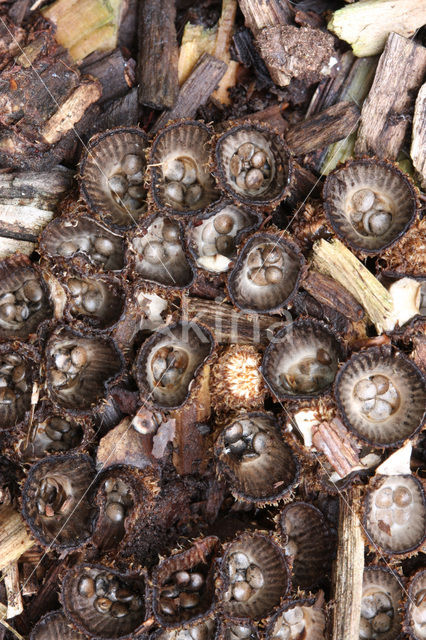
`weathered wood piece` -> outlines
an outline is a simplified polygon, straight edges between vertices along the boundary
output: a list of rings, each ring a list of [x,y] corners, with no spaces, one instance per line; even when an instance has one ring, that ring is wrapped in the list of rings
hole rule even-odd
[[[283,25],[291,23],[293,14],[292,10],[289,4],[286,0],[239,0],[239,6],[244,16],[246,26],[255,34],[266,27],[272,27],[278,25]]]
[[[419,92],[416,100],[415,107],[412,130],[412,140],[410,154],[415,168],[419,175],[422,187],[426,189],[426,84],[423,84]]]
[[[334,279],[318,272],[309,270],[302,282],[302,287],[315,298],[329,307],[333,308],[352,320],[357,321],[361,320],[364,316],[364,312],[362,307],[350,292]]]
[[[154,133],[167,124],[168,121],[186,117],[194,117],[199,107],[206,103],[226,71],[227,67],[226,63],[208,54],[203,54],[191,74],[182,86],[173,109],[164,112],[159,118],[152,129]]]
[[[99,104],[115,99],[124,95],[131,87],[135,85],[135,61],[131,58],[127,60],[118,48],[115,51],[90,64],[82,65],[80,68],[83,73],[95,77],[100,81],[102,88],[102,95]]]
[[[329,107],[320,113],[289,127],[285,135],[288,145],[296,155],[303,155],[318,149],[322,149],[332,143],[344,138],[356,128],[360,115],[359,109],[354,103],[346,102],[340,102]]]
[[[4,580],[7,597],[7,618],[10,619],[21,614],[24,608],[23,603],[20,585],[18,563],[15,561],[8,565],[3,571]]]
[[[186,299],[183,311],[185,319],[192,321],[199,321],[209,328],[216,342],[222,344],[267,344],[274,333],[284,326],[285,322],[272,317],[261,314],[245,314],[233,308],[230,304],[192,297]]]
[[[422,0],[366,0],[356,2],[335,12],[328,24],[328,29],[347,42],[352,46],[354,54],[359,57],[375,55],[382,52],[389,34],[394,31],[403,36],[408,37],[412,36],[418,28],[426,23],[426,3]]]
[[[232,118],[232,122],[246,122],[246,121],[267,123],[282,135],[288,127],[288,122],[283,118],[282,111],[282,107],[280,104],[276,104],[259,111],[248,114],[240,118]]]
[[[125,95],[112,101],[101,115],[98,121],[100,131],[119,126],[133,126],[138,123],[139,115],[138,88],[135,87]]]
[[[245,67],[251,67],[256,78],[256,84],[259,89],[267,88],[273,84],[272,80],[265,64],[254,45],[253,35],[248,28],[242,28],[234,34],[233,39],[234,47],[239,60]]]
[[[23,553],[32,547],[35,543],[33,539],[28,535],[26,526],[22,517],[11,505],[2,505],[0,508],[0,570],[5,569],[9,564],[18,560]]]
[[[402,146],[410,121],[410,117],[413,113],[415,97],[423,81],[426,70],[426,48],[409,39],[395,33],[391,33],[379,61],[374,81],[369,94],[364,103],[361,114],[361,120],[355,148],[356,153],[374,155],[396,159]]]
[[[43,15],[55,25],[55,37],[58,43],[68,50],[69,54],[74,61],[80,61],[93,52],[108,51],[115,49],[117,42],[117,34],[123,0],[111,0],[107,3],[103,0],[57,0],[42,10]]]
[[[58,167],[48,172],[17,172],[0,174],[0,259],[19,251],[28,255],[34,250],[38,235],[54,215],[59,201],[71,187],[73,175],[72,171],[63,167]]]
[[[81,83],[61,105],[51,118],[46,121],[40,133],[43,140],[49,144],[55,144],[73,128],[83,117],[90,106],[96,102],[102,96],[102,88],[101,83],[97,80],[82,79]]]
[[[312,266],[316,270],[337,280],[344,288],[348,290],[364,309],[371,320],[376,326],[380,332],[384,322],[393,306],[392,299],[389,293],[371,272],[336,238],[331,241],[320,240],[314,244]]]
[[[140,103],[159,110],[173,107],[178,94],[178,46],[175,25],[176,9],[174,0],[143,0],[140,5],[139,14],[139,26],[138,33],[139,51],[137,72],[139,81],[139,99]]]
[[[321,196],[321,183],[315,175],[311,171],[294,160],[293,163],[293,173],[289,189],[289,194],[287,200],[290,205],[293,206],[300,203],[304,203],[308,197],[317,198]]]
[[[361,495],[360,487],[354,487],[342,493],[339,502],[340,507],[338,541],[337,557],[335,562],[333,603],[333,619],[332,640],[359,640],[359,631],[364,563],[364,547],[360,519],[355,507],[359,503]]]
[[[202,433],[197,426],[209,421],[211,414],[211,405],[209,385],[210,365],[205,365],[200,376],[199,385],[193,398],[183,408],[171,412],[171,418],[175,420],[175,433],[173,443],[173,460],[175,468],[179,475],[185,475],[193,473],[201,473],[205,470],[208,463],[206,454],[208,443]]]

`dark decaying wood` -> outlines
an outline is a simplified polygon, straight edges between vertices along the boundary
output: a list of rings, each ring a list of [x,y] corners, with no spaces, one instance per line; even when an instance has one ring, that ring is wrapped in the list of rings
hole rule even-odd
[[[115,51],[90,64],[81,67],[85,74],[88,74],[98,79],[102,86],[102,95],[99,103],[103,103],[117,98],[124,95],[135,83],[135,61],[131,58],[127,60],[118,48]]]
[[[181,409],[170,413],[175,422],[175,433],[173,443],[173,461],[177,472],[181,475],[186,475],[192,473],[202,473],[206,468],[207,464],[206,453],[208,444],[200,426],[208,422],[211,415],[211,404],[209,386],[209,380],[210,366],[206,364],[200,377],[199,384],[192,399]]]
[[[401,149],[412,117],[416,95],[423,81],[426,70],[426,48],[410,39],[405,38],[395,33],[391,33],[379,61],[373,85],[362,109],[360,126],[355,149],[357,153],[375,154],[381,157],[396,159]]]
[[[283,134],[288,127],[288,122],[284,118],[282,114],[282,105],[278,104],[275,104],[263,110],[246,115],[240,118],[231,120],[234,122],[247,121],[268,123],[272,127],[279,133]]]
[[[316,198],[321,196],[321,183],[317,177],[309,170],[294,160],[293,163],[293,174],[290,187],[289,195],[287,201],[292,206],[306,201],[308,197]]]
[[[345,316],[354,321],[358,321],[362,319],[364,315],[363,308],[356,300],[351,293],[335,280],[330,277],[310,269],[303,280],[302,285],[304,289],[319,301],[330,307],[334,308]]]
[[[234,46],[239,60],[244,66],[251,67],[256,78],[256,85],[258,89],[266,88],[274,84],[273,83],[266,66],[263,60],[256,49],[250,29],[243,28],[233,35],[233,40]]]
[[[339,501],[340,508],[337,556],[335,563],[334,580],[333,606],[332,610],[333,618],[332,640],[359,640],[359,630],[364,562],[364,542],[362,534],[360,518],[355,508],[359,505],[361,493],[360,487],[355,487],[341,493]]]
[[[138,32],[139,52],[138,63],[139,97],[140,103],[159,110],[173,107],[178,94],[178,49],[175,25],[176,10],[174,0],[142,0],[139,9],[139,28]]]
[[[215,89],[226,71],[227,67],[226,63],[205,52],[201,57],[191,74],[182,86],[173,109],[166,111],[159,117],[152,130],[154,133],[166,125],[169,120],[173,120],[185,117],[194,117],[199,107],[206,103],[208,99]]]
[[[285,0],[239,0],[239,6],[244,16],[246,26],[255,34],[264,28],[281,24],[282,25],[291,23],[293,13],[289,3]]]
[[[330,144],[344,138],[354,130],[358,122],[360,114],[358,108],[355,104],[348,102],[340,102],[329,107],[320,113],[290,127],[286,133],[286,139],[289,146],[296,155],[303,155],[318,149],[321,149]]]
[[[135,87],[123,96],[112,101],[104,111],[101,116],[98,122],[100,131],[120,126],[134,126],[138,123],[140,107],[138,100],[138,88]]]

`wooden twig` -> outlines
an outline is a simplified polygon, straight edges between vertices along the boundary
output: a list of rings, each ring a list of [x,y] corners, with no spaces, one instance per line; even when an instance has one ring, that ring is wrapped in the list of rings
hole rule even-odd
[[[410,153],[414,166],[420,177],[421,183],[423,188],[426,188],[426,84],[423,84],[419,92],[416,100],[412,131],[412,140]]]
[[[289,3],[285,0],[239,0],[239,6],[245,18],[246,27],[249,27],[254,34],[266,27],[289,24],[292,20],[292,11]]]
[[[97,80],[91,80],[87,79],[78,86],[58,109],[50,119],[46,121],[40,133],[43,140],[49,144],[53,144],[57,142],[70,131],[73,130],[75,125],[82,119],[86,112],[86,110],[100,98],[102,94],[102,84]]]
[[[28,533],[24,522],[21,515],[10,505],[4,505],[0,507],[0,570],[5,569],[9,564],[18,560],[23,553],[32,547],[35,543]]]
[[[326,305],[338,311],[350,319],[356,322],[362,319],[364,315],[363,307],[357,301],[352,294],[333,278],[312,270],[309,270],[302,282],[302,287],[315,298]]]
[[[3,574],[7,597],[7,618],[10,619],[21,614],[24,608],[20,587],[19,572],[17,562],[13,562],[3,570]]]
[[[409,124],[414,105],[415,97],[422,83],[426,70],[426,48],[413,41],[392,32],[389,37],[382,55],[379,61],[374,81],[368,97],[364,103],[361,114],[361,120],[355,149],[356,153],[374,155],[396,159],[402,146]]]
[[[410,37],[426,22],[426,4],[421,0],[368,0],[364,0],[360,3],[356,2],[335,12],[328,24],[328,28],[340,38],[351,44],[354,54],[359,57],[379,54],[383,49],[390,32],[395,31],[403,36]]]
[[[193,117],[200,106],[206,103],[212,93],[225,73],[227,66],[224,62],[208,54],[203,54],[193,71],[181,88],[178,97],[174,106],[170,111],[165,111],[159,118],[152,129],[154,133],[167,124],[168,120],[173,120],[185,117]]]
[[[207,447],[206,439],[196,426],[208,422],[211,415],[211,404],[209,386],[210,366],[206,365],[203,369],[195,395],[182,409],[171,412],[171,416],[175,421],[175,433],[173,443],[173,463],[179,475],[185,475],[193,473],[201,473],[205,470],[207,463],[206,451]]]
[[[333,623],[332,640],[359,640],[359,631],[364,563],[364,545],[359,517],[356,511],[355,505],[359,504],[361,492],[359,486],[342,493],[339,502],[340,508],[338,545],[333,584],[334,588],[333,599],[334,603],[333,612]]]
[[[354,103],[346,102],[339,102],[316,115],[292,126],[286,131],[286,139],[288,144],[296,155],[303,155],[318,149],[322,149],[330,144],[346,137],[350,132],[354,130],[358,122],[360,115],[359,109]]]
[[[175,103],[178,93],[178,48],[175,25],[176,9],[174,0],[143,0],[140,5],[138,38],[139,44],[138,70],[139,86],[139,102],[152,108],[162,110],[168,108],[172,108]]]
[[[273,333],[284,326],[284,322],[272,317],[261,314],[245,314],[235,309],[229,304],[191,297],[186,300],[185,310],[189,321],[198,320],[209,328],[218,344],[267,344]]]
[[[337,280],[343,287],[349,291],[364,309],[379,331],[393,306],[390,294],[371,272],[338,240],[335,239],[329,242],[320,240],[314,244],[312,264],[313,268]]]
[[[135,74],[134,70],[135,62],[133,59],[126,60],[120,50],[116,50],[96,61],[81,67],[82,72],[98,79],[102,86],[102,95],[98,103],[104,103],[115,99],[125,94],[135,83]]]

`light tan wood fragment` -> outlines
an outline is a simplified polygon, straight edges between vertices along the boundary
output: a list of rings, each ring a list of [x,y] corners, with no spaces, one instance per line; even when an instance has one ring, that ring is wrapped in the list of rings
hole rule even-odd
[[[44,124],[41,133],[43,140],[49,144],[53,144],[57,142],[79,122],[84,115],[87,109],[101,97],[102,93],[102,86],[98,80],[90,80],[81,83],[58,109],[54,115]]]
[[[32,537],[28,534],[26,526],[22,517],[11,505],[4,505],[0,507],[0,571],[6,568],[9,564],[18,560],[23,553],[32,547],[35,543]]]
[[[338,539],[338,544],[333,583],[334,587],[333,599],[334,603],[333,610],[333,621],[332,640],[359,640],[359,631],[364,563],[364,545],[360,520],[357,510],[360,500],[360,487],[355,487],[342,493],[339,502],[340,509]]]
[[[336,280],[351,293],[364,309],[371,320],[376,326],[380,332],[386,318],[393,308],[392,298],[387,290],[367,268],[339,240],[334,239],[329,242],[322,239],[314,243],[312,266],[320,272],[330,276]]]

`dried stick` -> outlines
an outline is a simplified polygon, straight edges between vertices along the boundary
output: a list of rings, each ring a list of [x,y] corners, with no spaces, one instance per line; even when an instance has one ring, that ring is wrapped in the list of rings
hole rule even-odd
[[[423,188],[426,188],[426,84],[423,84],[419,92],[416,100],[412,131],[412,141],[410,153],[414,166],[420,177],[421,183]]]
[[[290,127],[286,134],[286,139],[288,144],[295,154],[302,155],[309,153],[315,150],[324,148],[330,144],[346,137],[356,126],[360,116],[359,108],[354,104],[349,102],[340,102],[331,106],[320,113],[299,123]]]
[[[360,496],[360,487],[355,487],[341,494],[340,501],[340,509],[338,546],[333,583],[334,587],[333,601],[334,599],[332,640],[359,640],[359,629],[361,606],[363,572],[364,568],[364,545],[359,517],[352,505],[359,504]]]
[[[23,553],[32,547],[35,543],[28,533],[24,522],[20,514],[10,505],[2,505],[0,508],[0,571],[6,568],[9,564],[18,560]]]
[[[329,242],[320,240],[314,244],[312,266],[320,272],[330,276],[336,280],[349,291],[364,309],[372,321],[380,331],[386,318],[391,310],[393,305],[391,296],[385,288],[365,266],[338,240],[334,239]]]
[[[176,9],[174,0],[143,0],[139,12],[139,30],[138,34],[139,48],[138,68],[139,86],[139,102],[152,108],[162,110],[174,106],[178,93],[178,46],[175,25]]]
[[[413,111],[415,97],[423,81],[426,70],[426,48],[393,32],[389,37],[384,51],[379,61],[374,81],[369,94],[364,103],[361,114],[361,120],[355,149],[356,153],[374,155],[396,159],[402,146],[409,124],[409,114]]]
[[[182,86],[173,109],[164,112],[159,118],[152,129],[154,133],[167,124],[168,121],[186,117],[193,117],[200,106],[205,104],[225,73],[227,68],[227,64],[208,54],[203,54],[191,74]]]

